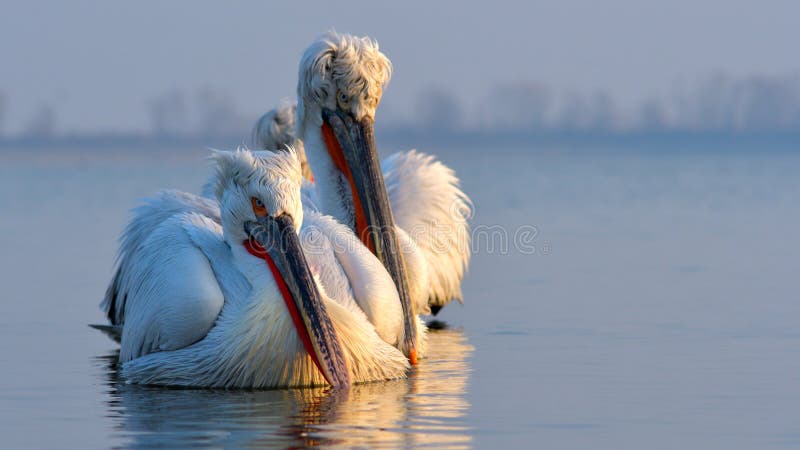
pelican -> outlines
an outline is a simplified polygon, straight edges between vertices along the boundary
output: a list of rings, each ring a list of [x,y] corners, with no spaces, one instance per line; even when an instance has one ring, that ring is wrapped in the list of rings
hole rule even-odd
[[[293,148],[300,162],[302,173],[304,178],[301,190],[303,197],[303,207],[314,206],[313,176],[308,165],[302,142],[295,138],[294,129],[296,104],[284,101],[275,108],[263,114],[256,122],[251,133],[251,149],[259,151],[274,151],[283,150],[289,147]],[[215,180],[213,176],[202,186],[201,195],[209,199],[215,199]]]
[[[383,262],[394,278],[403,303],[406,323],[412,323],[410,305],[418,312],[435,314],[449,301],[462,298],[460,284],[470,259],[468,219],[471,215],[471,201],[462,191],[454,171],[432,157],[414,150],[394,154],[379,163],[373,132],[374,117],[384,89],[391,77],[392,65],[374,40],[331,32],[314,41],[304,53],[300,63],[297,90],[296,134],[304,145],[311,171],[314,175],[317,202],[320,211],[351,227],[371,251]],[[404,295],[413,299],[406,301]]]
[[[295,138],[294,128],[296,109],[296,104],[284,100],[280,105],[261,116],[253,127],[251,141],[253,150],[268,150],[283,149],[289,146],[293,147],[300,161],[304,178],[313,183],[314,179],[309,167],[302,142]]]
[[[141,384],[235,388],[262,388],[322,385],[345,386],[354,383],[404,377],[410,364],[404,355],[379,334],[368,318],[369,311],[395,307],[394,316],[401,316],[398,295],[332,299],[318,280],[330,275],[313,276],[297,233],[305,218],[300,199],[301,167],[292,149],[283,152],[216,152],[211,156],[217,165],[214,188],[216,201],[177,191],[166,191],[137,209],[122,238],[117,270],[102,305],[112,322],[112,328],[121,334],[120,364],[126,381]],[[374,285],[385,291],[393,283],[379,262],[372,264],[382,270],[369,272],[369,263],[355,259],[350,263],[359,266],[363,291]],[[394,330],[403,329],[397,319]],[[331,289],[341,295],[335,284]]]

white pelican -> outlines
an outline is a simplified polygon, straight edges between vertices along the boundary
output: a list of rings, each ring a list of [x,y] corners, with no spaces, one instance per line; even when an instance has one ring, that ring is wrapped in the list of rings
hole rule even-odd
[[[283,102],[278,106],[263,114],[257,121],[252,130],[251,141],[252,149],[260,151],[273,151],[284,150],[290,147],[293,148],[301,164],[301,168],[304,179],[301,191],[303,207],[316,211],[316,192],[313,188],[313,176],[308,165],[302,142],[295,138],[294,128],[296,109],[296,103]],[[215,199],[214,186],[216,180],[212,177],[202,186],[201,195],[209,199]]]
[[[397,296],[376,300],[378,304],[332,301],[310,273],[296,230],[300,229],[305,215],[300,202],[301,168],[293,152],[261,153],[239,152],[216,152],[213,157],[217,164],[215,191],[218,203],[186,193],[167,191],[138,209],[122,237],[118,267],[103,304],[115,330],[121,329],[121,351],[122,375],[131,383],[186,386],[259,388],[329,384],[342,387],[351,383],[404,377],[409,364],[405,357],[378,335],[362,308],[378,309],[394,305],[400,317]],[[386,279],[372,278],[366,269],[361,272],[363,286],[392,284],[379,262],[374,262]],[[361,267],[369,266],[356,260]]]
[[[296,132],[304,144],[314,178],[319,209],[351,227],[371,251],[382,261],[394,278],[404,306],[406,324],[413,324],[412,302],[417,311],[424,313],[436,312],[453,298],[461,300],[460,284],[469,261],[469,227],[466,219],[471,215],[471,201],[459,188],[459,181],[452,170],[430,156],[414,151],[390,155],[383,163],[383,172],[379,162],[373,132],[374,116],[384,89],[390,78],[393,66],[374,40],[331,32],[316,40],[305,52],[300,63],[297,93],[298,99]]]

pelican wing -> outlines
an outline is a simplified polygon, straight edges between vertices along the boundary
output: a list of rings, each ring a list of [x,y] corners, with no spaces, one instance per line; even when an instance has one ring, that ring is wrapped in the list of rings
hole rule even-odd
[[[165,190],[160,192],[153,198],[133,210],[133,217],[125,229],[120,239],[120,248],[116,258],[116,270],[100,308],[107,314],[112,325],[122,325],[125,320],[126,287],[121,286],[123,275],[132,271],[132,266],[138,262],[138,253],[146,239],[160,226],[167,220],[174,216],[189,212],[196,213],[209,218],[220,224],[218,203],[214,200],[198,197],[194,195],[174,190]]]
[[[470,234],[467,219],[472,215],[472,203],[460,188],[460,183],[453,170],[426,154],[412,150],[393,154],[382,160],[382,168],[392,210],[396,223],[413,241],[426,261],[429,287],[428,303],[436,310],[454,298],[461,301],[461,281],[470,259]]]
[[[183,348],[203,338],[211,328],[219,315],[225,300],[224,290],[236,289],[237,281],[222,288],[213,267],[226,264],[212,264],[211,260],[230,258],[230,251],[224,243],[220,226],[213,218],[213,209],[208,211],[212,217],[198,213],[204,206],[202,199],[173,191],[163,193],[137,210],[122,239],[123,245],[120,252],[118,268],[103,304],[113,324],[122,327],[120,361],[124,362],[153,352]]]

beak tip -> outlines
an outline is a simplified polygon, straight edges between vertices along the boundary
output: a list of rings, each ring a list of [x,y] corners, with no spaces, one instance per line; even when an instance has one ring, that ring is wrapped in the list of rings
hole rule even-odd
[[[417,365],[418,362],[417,353],[414,347],[409,350],[409,356],[408,354],[409,361],[412,366]]]

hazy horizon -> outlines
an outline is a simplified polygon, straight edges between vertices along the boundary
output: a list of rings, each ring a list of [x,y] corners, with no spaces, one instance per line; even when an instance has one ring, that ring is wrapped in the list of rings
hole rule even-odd
[[[40,129],[63,133],[148,132],[153,128],[150,104],[174,91],[192,98],[209,91],[216,97],[216,106],[230,108],[248,122],[283,99],[293,98],[299,55],[314,38],[329,29],[374,37],[394,63],[395,73],[380,110],[383,119],[400,123],[419,121],[430,93],[443,93],[456,102],[459,115],[449,127],[473,126],[485,113],[497,115],[507,104],[494,102],[497,90],[509,86],[544,86],[552,104],[568,102],[584,116],[568,116],[578,124],[602,119],[607,97],[619,122],[641,120],[652,101],[673,103],[677,92],[699,92],[717,73],[738,84],[761,79],[777,85],[797,78],[800,68],[794,47],[800,36],[795,21],[800,5],[788,2],[771,2],[769,7],[743,2],[673,2],[669,4],[617,0],[600,4],[585,2],[494,2],[467,7],[446,2],[391,5],[354,2],[279,5],[244,2],[224,6],[203,2],[171,2],[167,4],[108,4],[100,2],[10,2],[0,20],[0,53],[4,57],[0,78],[0,134],[15,135]],[[793,109],[774,120],[794,123],[798,113]],[[553,107],[551,123],[562,123],[565,112]],[[764,98],[786,98],[770,84]],[[718,115],[710,122],[745,120]],[[755,115],[765,108],[760,99]],[[788,90],[796,90],[796,81],[791,81]]]

